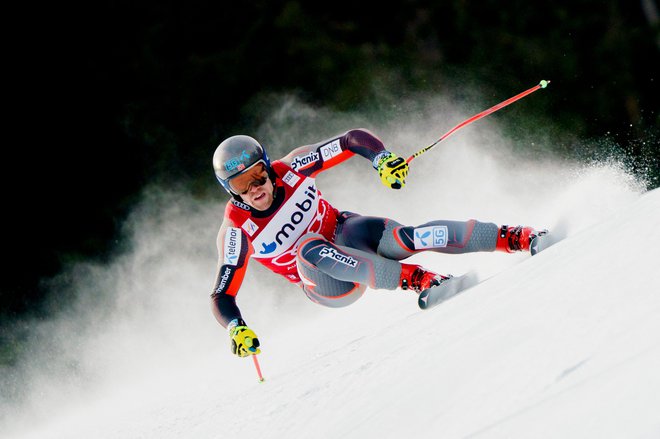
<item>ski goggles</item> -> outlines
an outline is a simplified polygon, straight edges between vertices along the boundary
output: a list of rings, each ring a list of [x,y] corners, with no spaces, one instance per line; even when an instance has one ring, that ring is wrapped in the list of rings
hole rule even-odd
[[[232,191],[240,195],[245,195],[253,187],[259,187],[264,185],[268,179],[268,173],[266,169],[266,165],[264,160],[259,160],[240,174],[230,179],[228,183]]]

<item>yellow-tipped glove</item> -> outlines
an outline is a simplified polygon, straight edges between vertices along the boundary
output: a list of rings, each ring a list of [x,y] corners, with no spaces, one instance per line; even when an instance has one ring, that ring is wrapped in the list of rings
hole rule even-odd
[[[409,166],[405,159],[387,151],[384,151],[374,158],[374,166],[378,171],[382,183],[386,186],[393,189],[402,189],[405,185],[405,180],[408,174]]]
[[[241,319],[234,319],[229,324],[227,329],[228,329],[231,339],[231,347],[232,353],[240,357],[245,357],[251,355],[256,355],[261,353],[259,348],[260,344],[256,334],[246,326],[245,322]]]

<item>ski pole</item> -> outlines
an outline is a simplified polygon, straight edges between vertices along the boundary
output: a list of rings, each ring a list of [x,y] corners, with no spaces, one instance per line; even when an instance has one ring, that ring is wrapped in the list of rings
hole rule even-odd
[[[490,108],[479,113],[464,121],[457,125],[432,144],[420,150],[409,157],[406,161],[408,163],[429,150],[441,141],[445,139],[458,130],[463,127],[492,113],[542,88],[546,88],[550,81],[548,80],[541,80],[539,84]]]
[[[252,355],[252,357],[255,367],[256,368],[259,380],[259,382],[264,382],[264,379],[261,372],[260,366],[257,359],[257,355]]]

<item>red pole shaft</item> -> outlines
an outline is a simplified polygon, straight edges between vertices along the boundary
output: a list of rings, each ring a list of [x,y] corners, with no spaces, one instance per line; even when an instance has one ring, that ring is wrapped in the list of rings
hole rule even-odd
[[[259,363],[257,357],[257,355],[253,355],[250,357],[252,357],[259,379],[260,382],[264,382],[264,379],[262,375]]]
[[[545,88],[550,81],[541,81],[541,83],[488,109],[481,112],[458,124],[446,133],[431,145],[423,149],[412,155],[407,159],[407,163],[409,163],[415,158],[427,151],[441,141],[445,139],[458,130],[463,127],[488,115],[493,113],[506,106],[536,91],[541,88]]]

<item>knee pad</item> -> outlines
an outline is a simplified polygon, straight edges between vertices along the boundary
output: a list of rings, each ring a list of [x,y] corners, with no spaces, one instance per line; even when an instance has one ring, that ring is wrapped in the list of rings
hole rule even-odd
[[[300,239],[300,243],[297,249],[297,254],[298,258],[304,258],[303,254],[311,248],[316,247],[314,246],[322,245],[328,242],[324,236],[316,233],[307,233]]]
[[[357,283],[336,279],[318,269],[314,264],[304,256],[308,252],[319,246],[325,246],[329,244],[327,240],[321,235],[311,233],[304,236],[298,249],[297,267],[299,275],[303,283],[303,289],[308,298],[316,303],[333,308],[345,307],[357,301],[362,295],[367,287]]]

